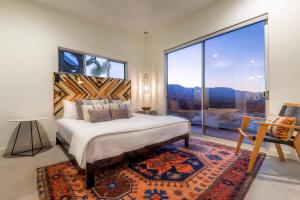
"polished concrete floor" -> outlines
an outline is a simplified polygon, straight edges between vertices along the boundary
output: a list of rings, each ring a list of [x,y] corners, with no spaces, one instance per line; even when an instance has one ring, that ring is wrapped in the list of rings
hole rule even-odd
[[[50,149],[44,151],[38,154],[34,157],[0,158],[0,200],[33,200],[38,199],[36,188],[36,177],[35,170],[36,168],[52,164],[66,160],[67,158],[59,147],[55,146]],[[247,200],[263,200],[267,199],[278,200],[286,199],[291,200],[299,200],[300,196],[300,162],[293,160],[287,160],[284,162],[279,161],[278,157],[267,157],[263,164],[246,197]],[[205,136],[201,136],[201,139],[207,140],[229,145],[235,145],[235,142]],[[245,144],[245,148],[250,148]]]

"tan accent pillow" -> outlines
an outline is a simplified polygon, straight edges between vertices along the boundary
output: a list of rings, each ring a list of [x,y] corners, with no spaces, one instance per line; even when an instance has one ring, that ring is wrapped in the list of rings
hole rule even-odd
[[[293,134],[294,130],[295,129],[290,128],[286,128],[278,126],[271,126],[270,131],[271,136],[272,136],[285,141],[289,140]],[[296,123],[296,118],[294,117],[280,117],[276,119],[271,123],[279,124],[290,125],[295,125]]]
[[[110,109],[111,118],[114,119],[122,119],[129,118],[129,114],[127,109],[126,108],[122,108],[120,109]]]
[[[83,117],[84,121],[89,122],[90,122],[90,118],[88,110],[89,111],[90,110],[94,110],[94,106],[92,105],[82,105]]]
[[[99,110],[88,110],[89,114],[90,120],[91,123],[95,123],[100,122],[112,120],[111,119],[110,111],[109,110],[101,109]]]

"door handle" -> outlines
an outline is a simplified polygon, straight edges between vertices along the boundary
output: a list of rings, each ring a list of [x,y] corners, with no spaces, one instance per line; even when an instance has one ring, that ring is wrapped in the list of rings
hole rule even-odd
[[[263,96],[265,100],[269,100],[269,92],[270,94],[269,90],[267,90],[263,92]]]

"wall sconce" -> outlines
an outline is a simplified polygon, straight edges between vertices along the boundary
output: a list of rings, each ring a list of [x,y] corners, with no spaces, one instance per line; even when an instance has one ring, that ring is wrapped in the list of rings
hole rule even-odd
[[[151,90],[150,89],[150,79],[148,74],[146,74],[148,73],[144,74],[143,79],[143,90],[144,94],[150,94]]]
[[[143,77],[143,85],[142,89],[143,87],[144,101],[144,105],[142,106],[142,110],[144,110],[146,112],[151,110],[150,102],[151,92],[151,87],[150,78],[148,74],[146,72]]]

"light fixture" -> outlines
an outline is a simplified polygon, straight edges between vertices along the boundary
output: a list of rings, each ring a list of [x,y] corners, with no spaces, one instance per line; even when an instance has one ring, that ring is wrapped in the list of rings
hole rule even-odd
[[[142,84],[143,102],[142,110],[145,112],[149,112],[151,109],[151,85],[150,78],[148,73],[145,73],[143,76]],[[147,40],[148,32],[146,31],[144,32],[145,40],[145,71],[147,71],[147,63],[148,65],[147,58]]]
[[[149,94],[150,92],[150,79],[148,73],[145,73],[143,77],[143,93],[145,94]]]

